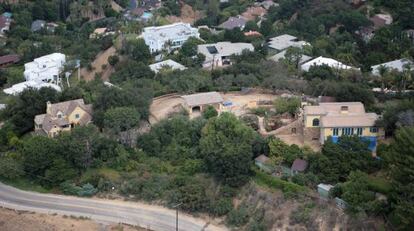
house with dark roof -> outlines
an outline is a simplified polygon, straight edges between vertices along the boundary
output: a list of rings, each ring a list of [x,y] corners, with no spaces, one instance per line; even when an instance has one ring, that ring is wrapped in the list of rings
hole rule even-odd
[[[308,162],[306,160],[300,159],[295,159],[291,167],[291,174],[294,175],[299,173],[303,173],[306,169],[308,165]]]
[[[77,99],[75,100],[67,101],[54,104],[47,102],[45,114],[36,115],[34,121],[35,127],[35,131],[37,134],[46,135],[49,137],[55,137],[63,131],[69,131],[73,128],[77,126],[83,126],[89,124],[92,120],[92,104],[85,104],[83,99]]]
[[[8,66],[16,63],[20,61],[20,57],[19,56],[15,54],[10,54],[12,55],[8,55],[0,56],[0,68]]]
[[[243,30],[246,24],[247,20],[240,16],[236,16],[238,17],[231,17],[227,20],[218,26],[218,27],[222,29],[231,30],[235,28],[240,28],[238,29]]]
[[[45,28],[46,24],[46,21],[42,20],[36,20],[32,22],[31,27],[31,31],[34,32],[40,31],[41,29]]]

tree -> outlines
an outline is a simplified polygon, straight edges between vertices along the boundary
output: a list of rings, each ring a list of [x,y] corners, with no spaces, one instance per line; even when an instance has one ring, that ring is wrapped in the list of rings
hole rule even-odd
[[[396,132],[395,139],[391,146],[391,150],[387,153],[386,158],[389,162],[391,177],[391,182],[393,186],[393,191],[391,195],[391,206],[393,210],[391,214],[391,217],[398,229],[403,230],[410,230],[414,225],[414,174],[413,170],[414,162],[414,127],[403,127]]]
[[[299,98],[295,97],[291,97],[293,98],[279,98],[274,101],[274,105],[278,114],[281,114],[288,113],[293,116],[297,113],[300,107],[301,102]]]
[[[235,42],[244,42],[245,40],[245,36],[243,32],[238,28],[237,27],[230,30],[225,30],[224,35],[224,39],[234,43]]]
[[[296,145],[292,145],[290,146],[279,139],[271,139],[269,142],[269,155],[272,160],[277,164],[286,163],[289,167],[293,163],[295,159],[303,157],[303,153],[301,149]]]
[[[0,160],[0,178],[2,178],[10,180],[14,180],[24,175],[24,172],[22,164],[18,161],[10,157],[1,157]]]
[[[122,52],[127,55],[134,60],[139,62],[148,63],[151,58],[151,54],[148,47],[143,39],[134,39],[132,40],[124,40],[124,43],[122,48]]]
[[[140,116],[136,109],[132,107],[115,107],[117,108],[112,108],[106,111],[104,117],[104,127],[109,129],[116,134],[119,134],[120,132],[129,130],[134,127],[139,123],[140,117]]]
[[[212,106],[209,106],[205,109],[204,110],[202,114],[205,119],[209,119],[217,116],[218,114],[217,110]]]
[[[119,61],[119,56],[115,55],[112,55],[108,57],[108,62],[111,66],[115,66]]]
[[[31,88],[24,91],[17,97],[13,97],[11,102],[9,102],[7,107],[4,113],[6,119],[13,124],[14,130],[17,135],[21,135],[27,132],[32,130],[34,125],[34,119],[35,115],[41,114],[45,113],[46,109],[46,102],[49,101],[53,102],[57,102],[58,98],[58,95],[55,89],[49,88],[42,88],[39,90],[31,89]]]
[[[197,45],[202,44],[202,40],[201,42],[199,39],[192,37],[191,37],[183,44],[180,50],[180,54],[187,57],[192,57],[196,55],[197,55]]]
[[[201,154],[205,161],[209,172],[224,183],[233,186],[240,186],[247,182],[250,174],[250,170],[253,155],[252,150],[253,130],[240,121],[233,115],[229,113],[224,113],[219,116],[211,119],[202,130],[202,136],[200,140],[200,148]]]
[[[286,50],[285,57],[285,58],[288,63],[288,64],[293,65],[297,70],[299,67],[299,65],[303,55],[303,51],[301,48],[297,47],[290,47]]]
[[[376,163],[369,150],[368,149],[368,144],[360,139],[359,137],[353,136],[352,137],[346,136],[341,136],[338,142],[335,143],[328,139],[323,146],[321,155],[315,155],[310,157],[310,170],[322,180],[332,183],[336,183],[339,181],[345,181],[351,171],[360,170],[366,172],[373,172],[376,168]]]
[[[341,198],[347,202],[347,211],[353,214],[356,214],[361,212],[365,212],[373,214],[376,214],[381,208],[384,209],[385,205],[376,200],[375,192],[369,189],[369,179],[367,174],[360,171],[350,172],[349,180],[341,185]]]
[[[46,137],[40,136],[35,136],[30,138],[24,142],[23,146],[19,151],[23,157],[23,167],[29,178],[39,181],[44,185],[50,185],[44,178],[46,170],[49,169],[53,162],[58,156],[59,149],[56,140],[50,139]]]

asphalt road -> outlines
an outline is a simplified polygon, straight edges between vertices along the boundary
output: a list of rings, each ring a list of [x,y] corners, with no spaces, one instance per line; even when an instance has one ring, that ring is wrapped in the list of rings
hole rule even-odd
[[[175,231],[176,217],[175,211],[158,206],[154,206],[140,203],[94,199],[88,199],[66,196],[50,194],[46,194],[24,191],[0,183],[0,206],[12,209],[30,211],[50,214],[55,213],[63,215],[83,216],[99,222],[108,223],[124,223],[138,226],[158,231]],[[187,214],[179,213],[179,231],[223,231],[228,229],[212,225],[201,219],[195,218]]]

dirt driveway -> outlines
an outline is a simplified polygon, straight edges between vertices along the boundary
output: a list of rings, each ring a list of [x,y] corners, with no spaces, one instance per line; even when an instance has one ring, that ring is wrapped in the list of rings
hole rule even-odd
[[[174,94],[170,95],[167,95],[154,98],[152,103],[150,106],[150,115],[149,120],[150,124],[154,124],[165,118],[171,113],[177,110],[184,101],[178,94]]]
[[[9,231],[74,231],[78,230],[97,231],[114,231],[118,230],[131,231],[143,231],[147,229],[125,225],[109,224],[100,224],[88,219],[52,214],[49,215],[45,214],[39,214],[30,212],[18,211],[8,209],[0,208],[0,230]]]
[[[237,116],[247,113],[250,107],[255,105],[259,101],[265,101],[277,99],[276,95],[269,94],[255,93],[255,92],[244,94],[233,92],[231,93],[220,93],[225,102],[232,102],[232,106],[226,108],[224,111],[228,111],[233,113]],[[173,94],[171,95],[167,95],[154,98],[152,103],[150,106],[150,117],[149,119],[151,125],[167,117],[170,113],[177,112],[177,110],[180,110],[180,105],[184,103],[184,100],[177,94]]]
[[[239,116],[249,112],[249,108],[253,108],[256,107],[258,102],[261,101],[271,101],[275,100],[278,96],[277,95],[260,93],[255,92],[244,94],[236,92],[233,92],[229,93],[221,93],[222,96],[225,102],[232,102],[232,106],[231,107],[227,107],[227,111],[234,113],[237,116]]]
[[[90,71],[85,67],[81,69],[81,75],[85,81],[90,81],[94,79],[95,78],[95,74],[100,73],[101,73],[101,79],[104,81],[108,81],[110,76],[114,71],[114,69],[108,62],[108,57],[115,54],[116,50],[114,46],[111,46],[111,47],[104,51],[99,53],[91,64],[94,70]],[[106,69],[102,69],[102,65],[106,65]]]

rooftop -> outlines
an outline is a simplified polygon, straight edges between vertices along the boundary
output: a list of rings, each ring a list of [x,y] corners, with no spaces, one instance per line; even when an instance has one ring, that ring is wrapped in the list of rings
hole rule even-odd
[[[34,81],[26,81],[10,86],[12,87],[3,90],[3,92],[9,95],[17,95],[24,91],[25,89],[30,88],[39,89],[45,87],[49,87],[55,89],[55,90],[60,92],[61,90],[61,88],[57,85],[49,83],[39,82],[41,83]]]
[[[321,103],[317,106],[305,106],[304,111],[305,115],[317,115],[336,114],[340,114],[341,112],[341,108],[345,106],[346,108],[347,106],[347,111],[348,115],[351,114],[361,114],[365,113],[365,109],[363,104],[360,102],[333,102],[329,103]]]
[[[239,16],[237,17],[231,17],[227,20],[218,26],[220,28],[230,30],[236,28],[240,28],[244,27],[247,21],[243,18]]]
[[[308,165],[308,162],[306,160],[300,159],[295,159],[291,167],[291,170],[294,171],[302,172],[305,171]]]
[[[174,39],[178,37],[187,36],[194,36],[198,37],[193,33],[198,33],[198,29],[191,27],[191,25],[187,23],[183,23],[179,22],[181,23],[177,23],[156,27],[145,27],[143,33],[144,38],[149,38],[157,40],[165,40]]]
[[[170,68],[173,70],[183,70],[187,69],[186,67],[181,64],[174,61],[170,59],[163,61],[149,65],[150,69],[156,73],[158,73],[161,69],[166,68]]]
[[[259,156],[255,158],[255,161],[258,162],[265,164],[270,160],[270,158],[262,154],[262,155]]]
[[[380,67],[382,66],[386,67],[389,71],[394,70],[401,72],[404,70],[404,66],[407,65],[408,65],[412,68],[410,69],[414,69],[414,62],[408,59],[398,59],[400,60],[396,60],[380,64],[372,66],[371,68],[372,70],[372,74],[376,75],[380,75]]]
[[[286,34],[271,38],[268,44],[269,47],[278,50],[284,50],[290,47],[297,47],[301,48],[306,45],[310,45],[308,42],[304,41],[300,41],[294,36]]]
[[[366,113],[362,114],[358,114],[352,115],[353,114],[348,115],[344,114],[340,115],[329,115],[321,117],[321,126],[324,127],[368,127],[375,126],[375,123],[379,117],[378,116],[377,114],[373,113]]]
[[[19,61],[20,61],[20,59],[18,55],[12,54],[10,55],[5,55],[0,57],[0,65],[10,63],[12,62],[15,63]]]
[[[288,50],[284,50],[280,52],[275,55],[270,57],[269,59],[270,59],[277,62],[280,60],[285,58],[286,52]],[[304,63],[312,59],[312,57],[310,57],[312,56],[302,55],[300,60],[299,63],[300,64]]]
[[[204,93],[199,93],[190,95],[186,95],[182,96],[188,106],[192,107],[194,106],[212,104],[221,103],[224,101],[221,95],[217,92],[206,92]]]
[[[337,69],[358,69],[351,66],[346,65],[336,60],[331,58],[326,58],[321,56],[319,57],[314,59],[303,64],[302,64],[301,68],[303,71],[307,71],[313,66],[319,66],[326,65],[332,68]]]
[[[217,42],[219,43],[211,44],[206,44],[198,45],[197,49],[199,53],[201,53],[206,56],[206,59],[212,59],[214,55],[226,56],[237,55],[241,54],[243,50],[248,50],[253,51],[254,49],[253,45],[249,43],[241,43],[221,42]]]

